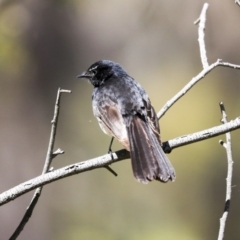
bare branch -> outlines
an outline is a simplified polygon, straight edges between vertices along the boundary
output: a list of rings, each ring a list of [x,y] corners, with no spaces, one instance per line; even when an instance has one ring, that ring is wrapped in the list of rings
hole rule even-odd
[[[60,169],[55,170],[39,176],[33,179],[23,183],[5,192],[0,195],[0,205],[2,205],[36,188],[52,182],[72,175],[78,174],[82,172],[89,171],[93,169],[105,167],[105,166],[118,161],[126,159],[130,157],[128,150],[121,150],[114,153],[101,156],[87,161],[81,162],[64,167]]]
[[[200,141],[205,140],[209,138],[215,137],[227,132],[232,131],[236,129],[240,128],[240,117],[237,118],[227,123],[222,125],[205,130],[195,133],[182,136],[168,141],[171,148],[172,149],[186,145]]]
[[[204,38],[204,34],[206,18],[206,12],[208,8],[209,4],[207,3],[205,3],[203,7],[202,11],[198,20],[195,21],[194,24],[199,24],[198,33],[199,37],[198,38],[200,50],[200,55],[203,67],[204,70],[205,68],[209,67],[209,66],[206,53],[205,43]]]
[[[235,2],[240,8],[240,1],[239,0],[235,0]]]
[[[226,62],[224,62],[220,59],[219,58],[216,62],[210,65],[206,68],[204,69],[187,84],[171,99],[168,101],[158,113],[157,115],[159,120],[167,111],[168,111],[170,107],[182,97],[197,83],[202,79],[211,71],[215,68],[219,66],[229,67],[232,68],[236,69],[240,69],[240,65],[237,65]]]
[[[60,107],[60,101],[61,93],[71,93],[71,91],[62,89],[59,88],[58,91],[55,105],[54,114],[53,120],[51,121],[52,125],[49,143],[46,157],[45,162],[42,173],[43,174],[47,173],[50,167],[53,158],[60,154],[64,153],[65,152],[60,149],[59,149],[53,153],[53,151],[55,139],[57,127],[59,113]],[[34,194],[29,206],[28,206],[26,211],[20,223],[9,240],[13,240],[17,238],[29,220],[38,201],[39,197],[40,197],[43,185],[41,187],[37,188]]]
[[[78,163],[74,164],[52,171],[23,183],[1,194],[0,195],[0,206],[7,203],[28,192],[36,188],[66,177],[88,171],[98,168],[101,168],[118,161],[124,160],[130,157],[129,152],[125,150],[121,150],[114,153],[104,155],[93,159]],[[227,132],[240,128],[240,117],[227,123],[216,127],[193,134],[188,135],[179,137],[168,142],[172,149],[195,142],[203,140],[214,137]]]
[[[224,212],[221,219],[220,220],[220,226],[219,231],[218,240],[222,240],[224,237],[224,233],[227,219],[230,206],[231,194],[232,187],[232,183],[233,163],[232,155],[231,140],[231,133],[229,132],[227,133],[226,134],[226,143],[224,143],[221,139],[220,143],[226,150],[227,153],[228,169],[226,181],[226,199],[225,203]],[[226,113],[225,108],[222,102],[220,103],[220,107],[222,114],[222,123],[225,124],[227,123],[227,117]]]
[[[200,50],[200,54],[203,67],[203,70],[196,76],[176,94],[173,98],[169,100],[157,114],[159,120],[168,110],[169,110],[171,106],[187,93],[194,85],[202,79],[210,72],[215,68],[219,66],[223,66],[232,68],[236,69],[240,69],[240,65],[237,65],[226,62],[224,62],[220,59],[210,65],[208,64],[205,45],[204,38],[204,33],[206,18],[206,12],[209,6],[206,2],[203,6],[203,8],[199,18],[194,22],[194,24],[198,24],[199,22],[199,38],[198,38]]]
[[[70,92],[72,91],[59,89],[56,102],[53,120],[52,121],[52,129],[45,164],[41,175],[35,178],[25,182],[1,194],[0,195],[0,206],[7,203],[32,190],[38,188],[35,192],[32,200],[20,224],[10,239],[16,239],[30,218],[37,202],[41,194],[42,187],[45,185],[62,178],[103,167],[107,169],[115,175],[117,174],[107,165],[126,159],[130,157],[129,152],[125,150],[121,150],[114,153],[108,154],[89,160],[70,165],[56,170],[49,170],[53,158],[60,154],[65,153],[61,149],[53,152],[55,138],[59,111],[60,95],[63,92]],[[229,122],[228,123],[223,104],[220,104],[223,116],[223,125],[215,127],[195,133],[179,137],[168,141],[168,146],[172,149],[220,135],[226,133],[227,142],[219,141],[226,148],[228,160],[228,166],[227,189],[224,213],[220,221],[219,240],[223,239],[225,226],[230,204],[231,194],[232,166],[233,165],[231,147],[231,135],[227,132],[240,128],[240,117],[239,117]],[[199,36],[198,40],[199,42],[201,61],[204,69],[196,76],[180,91],[170,100],[165,105],[158,113],[158,118],[160,118],[168,111],[171,106],[183,96],[199,81],[215,68],[219,66],[223,66],[236,69],[240,69],[240,65],[236,65],[218,60],[209,66],[204,39],[204,34],[206,18],[206,13],[209,5],[205,3],[199,18],[194,24],[199,24],[198,32]],[[235,0],[236,4],[240,5],[239,1]]]

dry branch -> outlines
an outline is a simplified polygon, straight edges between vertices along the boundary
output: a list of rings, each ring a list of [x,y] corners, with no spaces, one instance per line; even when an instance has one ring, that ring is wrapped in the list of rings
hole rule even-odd
[[[53,119],[51,122],[52,126],[51,130],[49,143],[46,157],[45,162],[43,169],[42,174],[44,174],[48,172],[53,158],[60,154],[62,154],[65,152],[60,149],[54,152],[53,151],[55,140],[56,133],[59,114],[60,106],[61,93],[70,93],[72,92],[68,90],[64,90],[59,88],[57,94],[57,96],[55,106]],[[34,194],[29,206],[28,206],[24,215],[21,221],[9,240],[15,240],[19,235],[31,217],[34,209],[41,195],[43,185],[42,185],[38,188],[37,188]]]
[[[226,223],[229,211],[231,198],[232,187],[232,183],[233,163],[232,153],[231,140],[231,133],[229,132],[227,133],[226,134],[226,143],[225,143],[221,140],[220,139],[220,144],[225,148],[227,155],[228,168],[226,182],[226,196],[225,203],[224,212],[221,219],[220,220],[220,226],[219,231],[218,240],[223,240],[224,236],[225,226],[226,228]],[[227,115],[223,103],[220,103],[220,107],[222,114],[222,123],[225,124],[227,123]]]
[[[69,176],[77,174],[95,169],[104,167],[113,173],[114,173],[108,166],[109,164],[129,158],[129,152],[125,150],[121,150],[114,153],[108,154],[89,160],[70,165],[53,171],[49,171],[52,159],[59,154],[63,154],[62,150],[53,152],[57,124],[57,120],[59,112],[60,96],[60,92],[70,92],[68,91],[59,89],[55,107],[54,116],[48,151],[42,175],[21,184],[1,194],[0,195],[0,206],[7,203],[32,190],[38,188],[35,192],[32,200],[28,208],[22,221],[17,229],[10,239],[15,239],[19,234],[29,219],[41,193],[42,187],[47,184]],[[171,150],[178,147],[217,136],[226,132],[227,143],[223,143],[223,146],[227,149],[228,163],[227,191],[226,196],[225,211],[222,218],[219,233],[219,240],[223,238],[226,220],[228,212],[231,195],[232,162],[230,133],[229,132],[240,128],[240,117],[228,122],[225,115],[225,111],[222,110],[224,122],[222,125],[195,133],[179,137],[168,141],[165,145],[169,146]],[[199,24],[198,32],[199,36],[198,40],[199,42],[201,61],[204,69],[196,76],[171,99],[170,99],[158,113],[158,118],[161,118],[170,108],[177,101],[183,96],[198,82],[216,67],[221,66],[228,67],[236,69],[240,69],[240,65],[236,65],[227,62],[223,62],[220,58],[214,63],[208,65],[207,55],[204,38],[204,33],[206,18],[206,12],[208,7],[208,3],[205,3],[199,18],[194,24]],[[235,0],[236,4],[240,5],[239,1]]]
[[[1,194],[0,195],[0,206],[7,203],[28,192],[36,188],[50,183],[66,177],[95,169],[104,167],[115,162],[127,159],[130,157],[129,152],[125,150],[120,150],[111,154],[107,154],[99,157],[81,162],[74,164],[52,171],[23,183]],[[214,137],[227,132],[235,130],[240,128],[240,116],[234,120],[222,125],[199,132],[179,137],[175,139],[168,141],[170,148],[172,149],[199,141]]]

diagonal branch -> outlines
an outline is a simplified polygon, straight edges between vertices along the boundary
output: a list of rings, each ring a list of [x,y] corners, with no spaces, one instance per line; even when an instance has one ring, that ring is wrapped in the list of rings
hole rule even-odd
[[[229,67],[232,68],[236,69],[240,69],[240,65],[237,65],[226,62],[224,62],[220,59],[210,65],[208,64],[205,45],[204,37],[204,33],[206,18],[206,12],[208,8],[208,3],[205,3],[201,12],[200,16],[194,23],[194,24],[198,24],[199,22],[199,27],[198,32],[199,36],[198,38],[200,51],[200,55],[203,67],[203,70],[196,76],[177,93],[173,98],[168,101],[158,113],[157,115],[159,120],[169,109],[175,103],[182,97],[197,83],[202,79],[210,72],[215,68],[219,66]]]
[[[57,127],[59,113],[60,107],[60,101],[61,93],[70,93],[72,92],[68,90],[64,90],[59,88],[58,91],[55,106],[53,120],[51,121],[52,125],[49,143],[46,157],[45,162],[43,169],[42,174],[44,174],[48,172],[53,158],[60,154],[61,154],[65,153],[63,151],[59,149],[53,153],[53,150],[54,146]],[[20,223],[10,238],[10,240],[13,240],[17,238],[29,220],[37,203],[42,191],[43,185],[36,189],[36,190],[31,201],[29,206],[28,206],[26,211]]]
[[[129,152],[125,150],[120,150],[114,153],[104,155],[93,159],[81,162],[74,164],[52,171],[23,183],[15,187],[0,194],[0,206],[7,203],[28,192],[36,188],[50,183],[57,180],[77,174],[99,168],[105,167],[105,166],[119,161],[124,160],[130,157]],[[214,137],[227,132],[235,130],[240,128],[240,117],[227,123],[213,128],[196,133],[180,137],[169,141],[168,143],[171,149],[172,149],[199,141]]]
[[[208,66],[208,67],[204,69],[187,84],[171,99],[169,100],[157,114],[159,120],[169,109],[175,103],[182,97],[197,83],[202,79],[210,72],[215,68],[219,66],[228,67],[235,69],[239,69],[240,71],[240,65],[237,65],[226,62],[224,62],[220,59],[219,58],[216,62]]]

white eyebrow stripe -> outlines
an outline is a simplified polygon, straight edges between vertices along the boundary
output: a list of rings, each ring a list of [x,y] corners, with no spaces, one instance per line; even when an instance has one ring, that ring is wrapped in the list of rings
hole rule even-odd
[[[99,67],[97,66],[93,67],[88,70],[91,71]]]

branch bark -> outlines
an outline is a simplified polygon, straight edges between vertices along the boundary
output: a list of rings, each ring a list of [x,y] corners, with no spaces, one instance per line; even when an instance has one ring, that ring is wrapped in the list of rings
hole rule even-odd
[[[169,100],[157,114],[159,120],[170,108],[175,103],[182,97],[197,83],[202,79],[210,72],[215,68],[219,66],[227,67],[235,69],[240,69],[240,65],[236,65],[231,63],[225,62],[224,62],[220,59],[219,58],[216,62],[210,65],[201,71],[198,75],[191,79],[191,81],[182,88],[173,98]]]
[[[61,93],[70,93],[72,92],[68,90],[64,90],[59,88],[57,94],[57,95],[54,112],[53,120],[51,121],[52,125],[47,153],[44,166],[43,169],[42,174],[44,174],[48,172],[53,158],[60,154],[64,153],[65,152],[59,149],[53,153],[53,150],[54,146],[57,127],[59,113],[60,109],[60,105]],[[29,206],[28,206],[26,211],[21,221],[9,240],[15,240],[19,235],[31,217],[34,209],[38,201],[42,191],[43,185],[42,185],[38,188],[37,188],[34,194]]]
[[[203,6],[202,11],[198,20],[195,21],[194,24],[199,24],[198,33],[199,37],[198,38],[200,50],[200,55],[203,67],[203,69],[208,68],[209,66],[207,58],[205,43],[204,38],[205,35],[204,34],[206,18],[206,14],[209,4],[207,3],[206,2]]]
[[[226,143],[225,143],[221,140],[220,139],[220,143],[226,150],[227,156],[228,168],[226,182],[226,198],[225,203],[224,212],[220,220],[220,226],[219,231],[218,240],[223,240],[224,236],[225,226],[226,228],[226,223],[230,207],[231,196],[232,188],[232,181],[233,165],[232,150],[231,137],[231,133],[229,132],[227,133],[226,134]],[[220,103],[220,107],[222,114],[222,123],[225,124],[227,123],[227,115],[223,103]]]
[[[1,194],[0,195],[0,206],[5,204],[30,191],[36,188],[67,177],[84,172],[99,168],[105,167],[105,166],[119,161],[124,160],[130,157],[129,152],[123,149],[118,151],[114,153],[108,154],[92,159],[70,165],[39,176],[35,178],[25,182]],[[173,149],[178,147],[196,142],[217,136],[224,133],[235,130],[240,128],[240,116],[234,120],[222,125],[199,132],[179,137],[168,141],[170,148]]]
[[[105,167],[112,172],[108,165],[129,158],[129,152],[125,150],[121,150],[114,153],[108,154],[92,159],[67,166],[53,171],[49,171],[52,159],[59,154],[63,153],[62,151],[53,153],[54,142],[55,138],[59,108],[60,94],[62,92],[66,92],[66,90],[59,90],[56,102],[54,117],[52,124],[52,128],[47,156],[42,175],[21,184],[1,194],[0,195],[0,206],[7,203],[32,190],[38,188],[34,194],[33,198],[20,224],[15,232],[10,239],[15,239],[20,233],[31,216],[34,208],[40,196],[41,192],[43,186],[57,180],[73,175],[99,168]],[[226,197],[225,210],[222,218],[219,233],[219,240],[223,238],[226,220],[229,208],[231,193],[232,164],[233,164],[231,156],[231,141],[229,132],[240,128],[240,117],[239,117],[229,122],[228,123],[224,115],[224,124],[219,126],[215,127],[195,133],[183,136],[170,140],[165,144],[169,146],[171,150],[175,148],[200,141],[217,136],[226,132],[227,139],[227,143],[222,145],[227,148],[228,164],[227,190]],[[224,62],[220,59],[210,65],[208,64],[207,55],[204,39],[204,33],[208,4],[204,4],[202,11],[199,18],[195,23],[195,24],[199,23],[198,31],[199,35],[198,42],[199,40],[200,54],[203,70],[196,76],[171,99],[164,106],[158,113],[158,118],[161,118],[170,108],[177,101],[183,96],[198,82],[202,79],[215,68],[219,66],[228,67],[236,69],[240,69],[240,65],[237,65],[226,62]],[[239,1],[234,1],[239,5]]]

